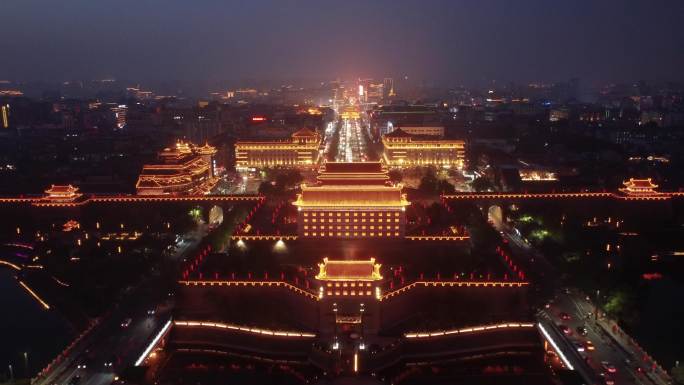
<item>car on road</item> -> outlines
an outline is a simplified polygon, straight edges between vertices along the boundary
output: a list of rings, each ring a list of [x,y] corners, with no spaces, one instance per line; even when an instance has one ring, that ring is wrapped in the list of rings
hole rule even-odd
[[[576,329],[576,330],[579,335],[586,336],[588,332],[587,328],[584,326],[578,326]]]
[[[559,314],[559,318],[565,321],[567,321],[571,319],[571,317],[568,313],[564,312],[560,312]]]
[[[615,373],[617,372],[617,368],[614,365],[607,361],[602,361],[601,364],[602,368],[608,372],[609,373]]]
[[[586,350],[590,351],[594,351],[595,350],[595,346],[593,345],[592,341],[588,340],[585,342],[585,346]]]
[[[121,323],[121,327],[124,328],[125,328],[129,327],[132,322],[132,318],[129,317],[129,318],[124,319]]]
[[[584,352],[585,350],[585,345],[578,341],[574,341],[573,344],[578,352]]]
[[[156,311],[155,307],[147,310],[147,315],[155,315]]]
[[[558,328],[563,334],[568,335],[572,334],[572,332],[570,328],[566,325],[562,324],[560,324],[559,323]]]
[[[72,377],[69,382],[68,385],[76,385],[80,383],[81,381],[81,377],[79,375],[75,375],[77,376]]]

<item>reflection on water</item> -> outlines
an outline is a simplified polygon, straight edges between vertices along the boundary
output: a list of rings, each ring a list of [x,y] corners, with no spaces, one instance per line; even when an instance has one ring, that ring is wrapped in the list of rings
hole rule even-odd
[[[0,344],[0,373],[9,376],[9,365],[12,365],[15,377],[25,377],[27,372],[33,375],[54,358],[74,337],[74,333],[64,319],[53,310],[46,311],[21,288],[14,276],[14,271],[0,267],[0,320],[0,333],[2,340]],[[26,352],[27,360],[23,359]]]

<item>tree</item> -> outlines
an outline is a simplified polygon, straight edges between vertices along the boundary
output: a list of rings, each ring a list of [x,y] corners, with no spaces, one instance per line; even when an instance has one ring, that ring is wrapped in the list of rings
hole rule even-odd
[[[438,184],[437,185],[437,192],[441,194],[454,194],[455,192],[455,187],[451,183],[446,180],[439,180]]]
[[[438,185],[438,180],[435,173],[434,169],[429,168],[426,173],[421,179],[419,186],[419,190],[425,193],[432,194],[436,192]]]
[[[473,189],[478,192],[493,190],[493,185],[489,179],[485,177],[478,177],[471,184]]]
[[[390,171],[389,171],[388,175],[391,181],[396,184],[401,182],[403,179],[403,174],[398,170],[392,170]]]
[[[671,373],[671,375],[674,380],[677,384],[684,384],[684,365],[680,366],[677,366],[672,368]]]

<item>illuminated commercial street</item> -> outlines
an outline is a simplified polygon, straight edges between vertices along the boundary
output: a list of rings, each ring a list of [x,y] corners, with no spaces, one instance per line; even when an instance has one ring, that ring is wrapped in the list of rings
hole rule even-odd
[[[360,162],[367,161],[367,144],[363,132],[363,122],[360,114],[355,106],[345,106],[345,111],[341,113],[341,126],[339,134],[339,147],[336,161],[341,162]]]

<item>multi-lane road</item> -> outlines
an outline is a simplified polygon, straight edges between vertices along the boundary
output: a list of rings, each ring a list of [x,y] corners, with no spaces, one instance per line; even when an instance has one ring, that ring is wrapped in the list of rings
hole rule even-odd
[[[101,322],[72,348],[64,358],[53,366],[45,375],[38,378],[34,383],[39,385],[68,384],[103,385],[112,383],[117,373],[133,364],[169,318],[174,299],[167,289],[166,278],[158,274],[152,274],[149,278],[145,279],[138,285],[129,289],[119,304],[101,318]],[[180,241],[176,250],[169,258],[177,264],[188,254],[207,233],[206,225],[201,227],[186,236],[187,240]]]
[[[551,323],[564,340],[560,346],[566,356],[580,366],[591,368],[597,380],[606,384],[667,385],[667,383],[660,377],[649,371],[649,367],[643,364],[637,354],[629,347],[612,337],[609,322],[596,316],[596,309],[590,298],[574,289],[558,287],[558,275],[551,263],[540,252],[535,249],[513,229],[505,225],[494,223],[511,249],[528,269],[528,275],[535,277],[541,293],[555,290],[552,300],[539,312],[540,321]]]
[[[367,161],[367,144],[362,130],[363,130],[362,118],[347,118],[342,119],[341,126],[339,133],[340,134],[336,161],[343,162],[358,162]]]

